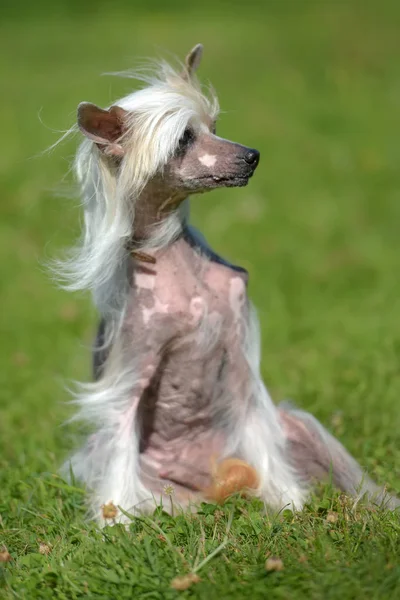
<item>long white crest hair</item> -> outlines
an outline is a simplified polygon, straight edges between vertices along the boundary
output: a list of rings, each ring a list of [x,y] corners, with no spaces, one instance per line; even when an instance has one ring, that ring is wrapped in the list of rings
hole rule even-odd
[[[179,71],[163,61],[156,64],[153,70],[124,74],[141,82],[146,86],[112,104],[125,110],[128,116],[122,137],[116,142],[123,147],[123,156],[119,165],[97,147],[94,141],[85,138],[79,148],[73,165],[83,201],[84,217],[83,235],[79,245],[70,252],[65,259],[54,262],[54,268],[60,277],[64,288],[71,291],[88,290],[92,292],[95,304],[100,313],[112,320],[121,319],[129,284],[128,277],[129,251],[126,246],[135,234],[135,207],[143,190],[156,173],[160,173],[174,153],[181,137],[189,122],[194,123],[216,118],[219,108],[217,99],[210,86],[204,93],[195,75],[202,49],[198,44],[189,56],[183,69]],[[188,215],[188,203],[184,202],[179,209],[153,228],[151,235],[143,242],[140,249],[163,247],[172,241],[180,231]]]

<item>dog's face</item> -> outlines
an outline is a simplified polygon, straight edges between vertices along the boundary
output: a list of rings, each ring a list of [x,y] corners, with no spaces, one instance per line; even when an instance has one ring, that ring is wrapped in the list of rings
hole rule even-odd
[[[165,195],[176,196],[182,200],[189,193],[200,193],[220,187],[238,187],[246,185],[259,164],[259,151],[218,137],[215,130],[216,111],[207,102],[196,82],[195,72],[201,60],[202,46],[198,44],[187,56],[183,72],[175,75],[171,82],[167,79],[160,93],[160,86],[150,87],[146,96],[139,92],[140,102],[129,103],[124,107],[115,105],[106,111],[90,103],[81,103],[78,108],[78,124],[82,133],[98,146],[100,151],[118,164],[122,161],[131,161],[140,165],[156,163],[156,168],[148,168],[154,178],[148,180],[148,185],[161,183]],[[181,113],[188,114],[186,128],[180,117]],[[137,127],[141,137],[132,144],[132,140],[137,134]],[[162,156],[159,148],[163,148]]]
[[[216,135],[216,127],[214,119],[210,117],[199,123],[188,123],[175,151],[173,158],[169,161],[164,171],[165,178],[169,180],[170,185],[180,191],[186,191],[191,193],[202,192],[220,187],[238,187],[246,185],[253,174],[259,162],[259,152],[255,150],[221,138]],[[183,79],[189,81],[193,80],[201,60],[203,47],[198,43],[186,57],[184,70],[181,74]]]
[[[260,155],[258,151],[221,138],[215,135],[215,127],[208,128],[203,124],[201,128],[187,127],[180,141],[174,156],[169,162],[164,170],[164,174],[170,187],[174,187],[178,190],[186,190],[191,193],[202,192],[220,187],[236,187],[245,186],[257,167]]]

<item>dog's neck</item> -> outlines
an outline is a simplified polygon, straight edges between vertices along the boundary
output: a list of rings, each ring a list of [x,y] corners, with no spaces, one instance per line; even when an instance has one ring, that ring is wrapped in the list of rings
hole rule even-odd
[[[188,197],[186,192],[170,189],[162,178],[155,178],[147,184],[140,196],[137,200],[135,206],[134,237],[134,241],[143,242],[151,235],[151,231],[158,225]]]

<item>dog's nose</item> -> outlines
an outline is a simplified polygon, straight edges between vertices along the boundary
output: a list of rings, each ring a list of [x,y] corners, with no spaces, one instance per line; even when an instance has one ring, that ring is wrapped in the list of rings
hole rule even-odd
[[[246,153],[244,157],[245,162],[252,166],[256,167],[259,161],[260,155],[258,151],[254,149],[249,149]]]

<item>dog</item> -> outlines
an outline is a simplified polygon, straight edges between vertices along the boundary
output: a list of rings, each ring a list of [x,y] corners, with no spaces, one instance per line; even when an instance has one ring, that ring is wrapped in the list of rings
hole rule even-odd
[[[316,481],[328,479],[348,494],[394,508],[399,504],[368,478],[358,464],[313,416],[287,405],[275,407],[260,377],[260,331],[255,310],[247,297],[247,271],[225,260],[211,249],[202,235],[189,224],[189,197],[223,187],[246,186],[259,165],[259,151],[217,136],[216,128],[219,106],[214,91],[200,87],[196,74],[203,53],[200,43],[189,53],[179,71],[162,61],[155,72],[139,75],[144,87],[104,109],[85,101],[78,106],[77,127],[84,137],[74,164],[84,204],[84,231],[81,243],[59,268],[68,290],[91,290],[101,320],[94,351],[94,381],[80,386],[75,399],[80,408],[75,418],[89,424],[92,431],[81,448],[67,462],[69,470],[89,489],[91,514],[102,521],[102,507],[112,503],[133,514],[152,511],[159,502],[168,509],[171,493],[177,505],[185,507],[204,501],[222,501],[233,492],[244,492],[258,497],[273,509],[302,509]]]

